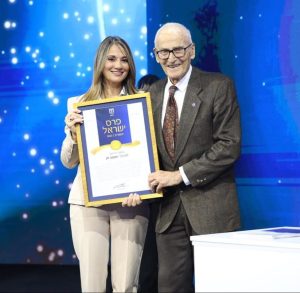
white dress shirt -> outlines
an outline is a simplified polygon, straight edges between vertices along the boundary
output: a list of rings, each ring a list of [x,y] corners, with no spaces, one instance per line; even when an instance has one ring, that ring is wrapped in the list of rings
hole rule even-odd
[[[180,122],[180,118],[184,101],[184,99],[191,74],[192,70],[192,66],[191,65],[189,69],[182,79],[177,82],[176,85],[177,89],[174,96],[177,105],[178,113],[178,119]],[[161,120],[162,126],[163,126],[165,114],[169,96],[169,87],[173,85],[169,78],[168,77],[168,81],[165,87],[164,94],[163,106],[162,111],[162,122]],[[178,168],[180,169],[179,170],[184,182],[186,185],[190,185],[190,182],[185,173],[182,166]]]

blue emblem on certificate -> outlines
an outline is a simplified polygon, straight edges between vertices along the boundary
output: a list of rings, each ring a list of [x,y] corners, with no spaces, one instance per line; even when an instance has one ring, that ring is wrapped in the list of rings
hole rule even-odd
[[[131,134],[128,113],[128,109],[126,104],[123,105],[113,106],[96,110],[96,114],[97,124],[99,136],[99,146],[109,145],[116,140],[123,144],[131,143]]]

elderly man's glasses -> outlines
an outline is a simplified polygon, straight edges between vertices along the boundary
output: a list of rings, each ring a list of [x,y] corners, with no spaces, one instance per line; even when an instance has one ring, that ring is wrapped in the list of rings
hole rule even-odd
[[[171,50],[167,49],[163,49],[158,51],[156,51],[156,53],[160,59],[161,59],[165,60],[169,58],[171,52],[174,56],[178,58],[184,57],[187,49],[191,46],[192,46],[193,42],[186,47],[178,47]]]

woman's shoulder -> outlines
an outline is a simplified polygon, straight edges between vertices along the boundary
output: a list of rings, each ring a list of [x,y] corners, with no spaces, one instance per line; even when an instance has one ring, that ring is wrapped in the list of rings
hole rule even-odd
[[[69,112],[72,108],[73,110],[73,104],[74,104],[80,101],[83,96],[84,95],[79,95],[81,96],[77,96],[69,97],[67,100],[67,105]]]
[[[83,94],[81,95],[70,97],[67,99],[68,103],[75,103],[80,101],[83,96]]]

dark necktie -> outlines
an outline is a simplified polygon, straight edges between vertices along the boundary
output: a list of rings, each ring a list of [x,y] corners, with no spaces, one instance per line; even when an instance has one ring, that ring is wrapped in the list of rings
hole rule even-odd
[[[178,114],[177,105],[174,96],[175,92],[177,89],[177,87],[173,85],[169,87],[169,97],[167,105],[166,110],[163,126],[163,132],[164,142],[168,153],[171,159],[174,160],[175,153],[176,137],[176,133],[178,125]]]

